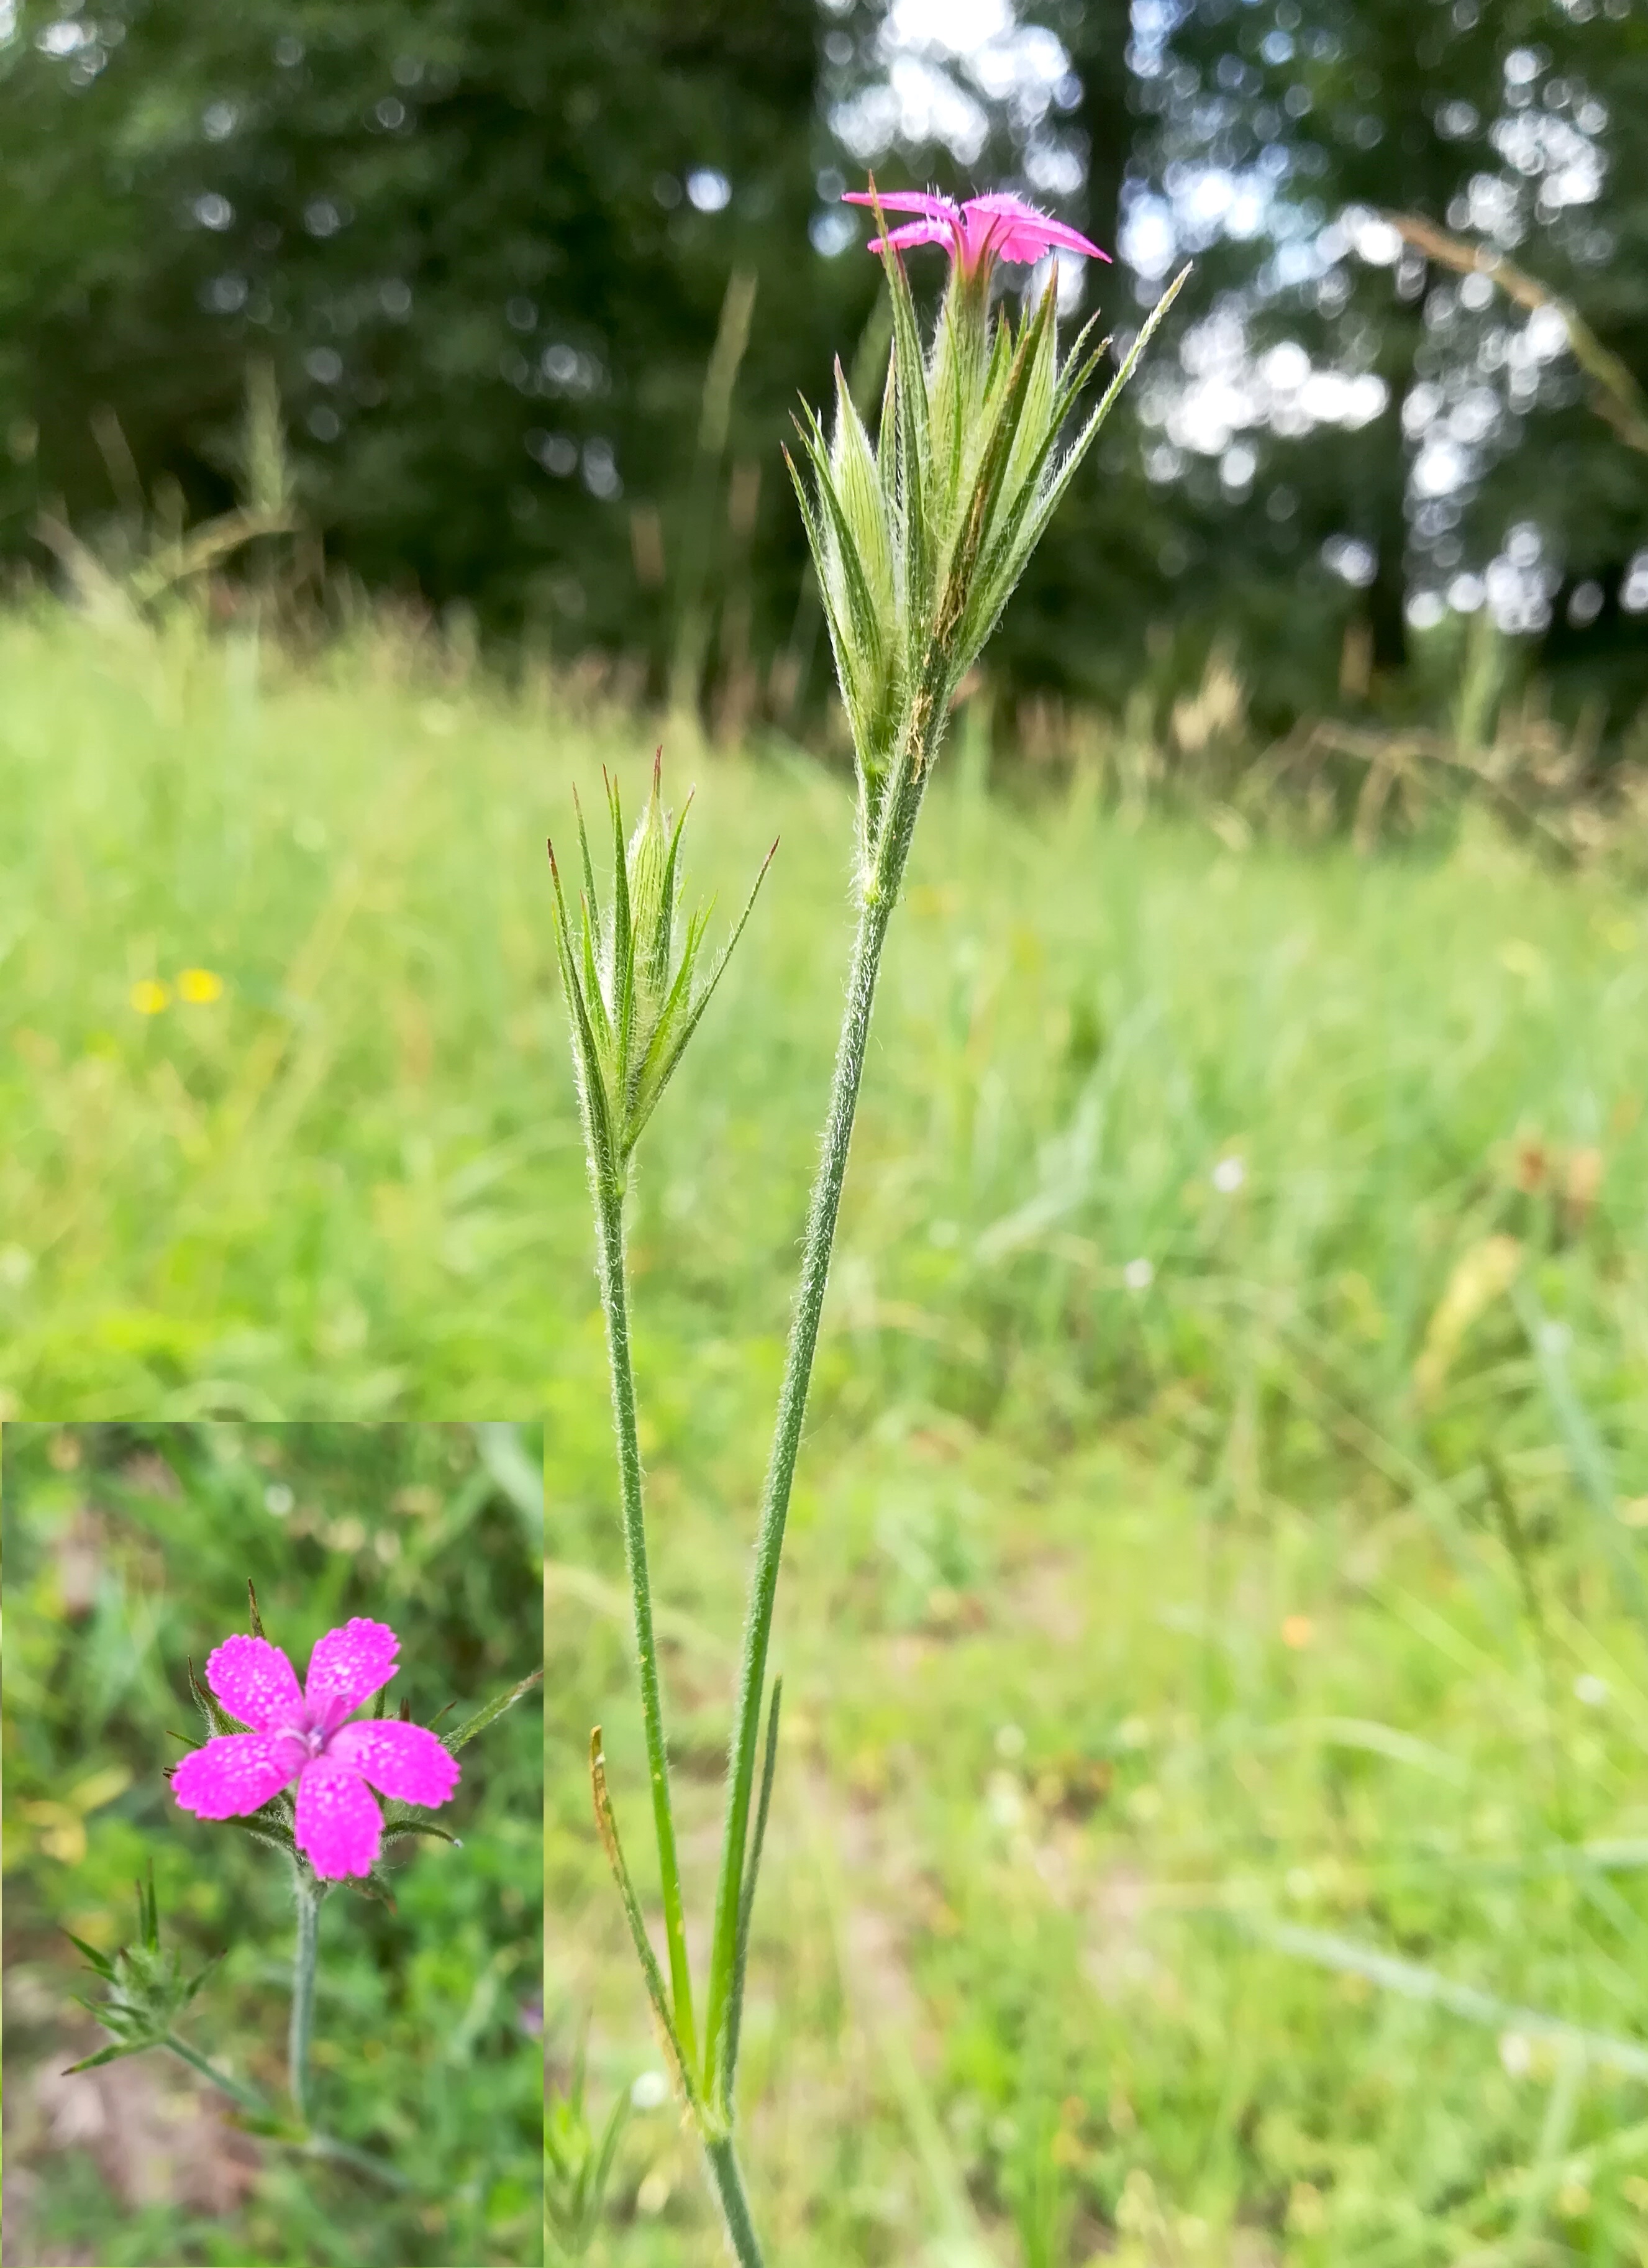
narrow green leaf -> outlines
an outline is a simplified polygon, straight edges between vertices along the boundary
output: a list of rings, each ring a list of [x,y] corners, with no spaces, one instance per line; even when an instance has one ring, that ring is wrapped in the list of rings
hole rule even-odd
[[[191,2003],[225,1956],[222,1952],[210,1959],[194,1979],[184,1987],[181,2005],[186,2007]]]
[[[572,792],[578,833],[584,889],[590,924],[599,935],[601,924],[601,914],[586,826],[579,797],[575,786]]]
[[[661,1094],[710,1003],[747,924],[762,883],[776,852],[777,843],[776,839],[761,865],[740,916],[715,962],[659,1074],[657,1093]]]
[[[1011,446],[995,495],[991,497],[984,524],[987,529],[1001,498],[1013,496],[1033,463],[1041,460],[1043,440],[1056,431],[1058,421],[1055,414],[1059,395],[1056,311],[1056,275],[1050,275],[1032,330],[1028,372],[1011,440]]]
[[[679,879],[679,850],[695,792],[690,791],[678,816],[669,841],[661,889],[661,917],[656,948],[649,976],[655,991],[662,991],[668,982],[669,965],[681,886]]]
[[[231,1822],[250,1837],[296,1859],[299,1855],[294,1837],[290,1830],[257,1815],[251,1818],[236,1819]]]
[[[433,1822],[412,1820],[396,1821],[386,1826],[383,1841],[386,1847],[400,1840],[419,1836],[431,1837],[455,1847],[461,1847],[460,1839]]]
[[[860,726],[856,684],[856,664],[840,615],[839,599],[832,579],[829,547],[812,497],[788,446],[781,451],[794,489],[814,565],[815,577],[836,672],[857,746]]]
[[[620,1064],[627,1063],[635,1010],[635,939],[620,791],[616,777],[608,777],[606,782],[613,830],[614,858],[611,981],[616,1058]]]
[[[1108,339],[1089,352],[1085,349],[1097,318],[1085,324],[1063,366],[1041,434],[1028,459],[1010,466],[1001,503],[990,532],[957,644],[963,667],[969,666],[993,629],[1028,556],[1028,549],[1019,548],[1023,528],[1037,498],[1039,482],[1071,407],[1100,361]]]
[[[879,627],[892,617],[894,600],[891,539],[874,454],[838,359],[835,367],[836,395],[836,431],[832,453],[834,473],[842,510],[852,530]]]
[[[570,924],[558,868],[551,843],[549,856],[555,905],[555,926],[563,989],[568,1003],[581,1072],[580,1087],[592,1142],[600,1158],[616,1160],[617,1150],[600,1055],[589,1012],[585,984],[571,960]],[[599,1003],[599,985],[593,987]],[[587,943],[588,923],[584,929]]]
[[[681,1019],[691,1016],[692,981],[711,909],[708,905],[690,917],[680,966],[658,1018],[645,1057],[638,1066],[626,1102],[625,1158],[633,1149],[658,1103],[692,1028],[689,1021],[682,1030]],[[677,1031],[681,1031],[681,1046],[676,1046]]]
[[[188,1658],[187,1666],[191,1692],[212,1736],[237,1734],[246,1729],[227,1713],[199,1680],[193,1668],[192,1658]]]
[[[864,639],[867,629],[873,645],[879,639],[880,626],[871,622],[861,600],[855,604],[835,529],[824,501],[828,482],[820,471],[816,426],[811,434],[798,421],[801,440],[816,483],[813,492],[805,492],[791,461],[791,477],[798,482],[798,493],[806,495],[804,512],[817,566],[819,585],[836,666],[837,679],[857,750],[867,734],[874,673],[866,664]]]
[[[929,405],[932,485],[931,509],[938,524],[939,542],[945,542],[953,524],[961,483],[962,463],[971,408],[965,344],[960,337],[960,289],[953,271],[941,306],[927,372],[926,385]]]
[[[1048,425],[1048,438],[1055,437],[1078,396],[1083,391],[1112,343],[1108,334],[1094,346],[1088,345],[1100,317],[1096,312],[1083,326],[1064,357]]]
[[[696,2091],[676,2036],[662,1972],[651,1941],[623,1855],[607,1786],[600,1727],[592,1730],[590,1750],[592,1791],[598,1830],[618,1889],[648,1992],[661,2049],[671,2069],[681,2099],[697,2120],[700,2112]]]
[[[1034,314],[1021,326],[993,417],[982,446],[963,526],[959,529],[953,554],[948,563],[952,585],[946,613],[959,622],[1013,456],[1032,416],[1039,381],[1044,394],[1043,413],[1052,393],[1051,357],[1056,350],[1056,281],[1051,276]]]
[[[1153,306],[1135,342],[1102,397],[1062,461],[1034,516],[1034,534],[1029,548],[1033,548],[1084,458],[1192,270],[1188,263]]]
[[[253,1581],[248,1578],[247,1586],[252,1634],[260,1638],[264,1638],[266,1635],[261,1619]]]
[[[119,1999],[95,2000],[80,1993],[70,1993],[70,2000],[91,2014],[107,2030],[121,2038],[127,2038],[143,2029],[134,2014]],[[121,1989],[116,1979],[116,1992]],[[150,2036],[143,2029],[143,2038]]]
[[[70,2075],[107,2064],[125,2057],[143,2052],[162,2043],[155,2040],[145,2040],[131,2045],[111,2045],[66,2068],[63,2075]]]
[[[1036,481],[1028,481],[987,555],[975,581],[974,603],[969,607],[958,641],[958,658],[965,665],[975,656],[994,628],[1030,556],[1085,456],[1189,274],[1188,264],[1153,306],[1131,350],[1049,481],[1036,492]],[[1042,461],[1050,451],[1056,427],[1048,435]]]
[[[897,508],[897,447],[896,444],[897,386],[894,354],[890,349],[877,426],[876,455],[878,475],[889,519]]]
[[[783,1677],[775,1680],[769,1705],[761,1783],[739,1904],[734,1966],[727,2003],[726,2037],[723,2102],[730,2116],[734,2097],[751,1922],[767,1826],[776,1759]]]
[[[443,1737],[443,1744],[454,1754],[499,1717],[518,1700],[541,1683],[544,1673],[541,1667],[504,1693],[482,1706],[475,1714]]]
[[[814,413],[804,404],[805,416],[795,422],[814,475],[815,492],[830,540],[827,553],[831,569],[838,569],[847,608],[857,674],[873,682],[883,666],[884,622],[877,609],[867,574],[843,500],[838,492],[824,435]]]
[[[907,610],[911,619],[925,616],[931,603],[931,558],[928,524],[929,446],[929,407],[925,372],[913,301],[901,254],[890,247],[882,256],[892,312],[894,340],[890,369],[896,401],[894,428],[902,554],[905,564]],[[872,205],[877,228],[885,244],[889,231],[886,217],[877,200]],[[888,440],[884,424],[879,444],[885,450]],[[869,187],[873,200],[876,188],[872,175]]]
[[[114,1982],[115,1970],[108,1958],[73,1933],[65,1929],[62,1932],[77,1949],[99,1975],[109,1982]]]
[[[581,799],[574,787],[573,800],[578,832],[581,869],[583,876],[583,904],[578,944],[592,1020],[597,1022],[604,1038],[611,1039],[611,1027],[599,968],[600,942],[603,933],[603,921]]]

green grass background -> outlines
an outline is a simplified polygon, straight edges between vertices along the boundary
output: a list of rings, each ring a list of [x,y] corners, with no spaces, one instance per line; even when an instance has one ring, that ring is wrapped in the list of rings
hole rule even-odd
[[[322,1904],[312,2081],[314,2116],[324,2131],[392,2161],[410,2182],[402,2197],[343,2169],[265,2152],[237,2210],[191,2213],[149,2165],[136,2168],[136,2195],[111,2191],[103,2166],[120,2137],[67,2136],[32,2115],[31,2080],[106,2043],[68,1996],[101,1991],[60,1933],[65,1928],[108,1953],[134,1935],[133,1879],[152,1862],[163,1940],[181,1948],[188,1973],[226,1955],[179,2025],[193,2046],[282,2106],[293,1924],[288,1865],[233,1828],[180,1814],[162,1773],[202,1731],[186,1673],[247,1618],[246,1580],[254,1581],[266,1630],[303,1676],[314,1640],[356,1612],[389,1622],[402,1643],[388,1701],[426,1723],[453,1701],[460,1719],[524,1675],[541,1656],[533,1477],[541,1450],[535,1425],[509,1438],[526,1484],[488,1440],[514,1499],[467,1426],[117,1423],[7,1426],[4,1443],[5,2037],[13,2142],[8,2257],[160,2268],[160,2264],[535,2262],[541,2259],[539,2132],[543,2093],[537,2022],[541,1933],[541,1719],[532,1696],[464,1748],[460,1790],[438,1816],[464,1845],[406,1844],[390,1861],[394,1911],[341,1888]],[[159,2095],[194,2084],[181,2063],[156,2052],[110,2067]],[[197,2125],[194,2150],[221,2147]]]
[[[1635,2261],[1648,2256],[1648,2086],[1509,2010],[1639,2044],[1648,2035],[1648,1669],[1639,1588],[1648,1420],[1648,914],[1605,878],[1549,873],[1472,814],[1453,837],[1370,860],[1274,836],[1238,850],[1191,812],[1123,825],[1088,774],[1036,797],[987,792],[964,732],[924,812],[879,1007],[779,1613],[788,1712],[743,2062],[753,2191],[784,2268],[911,2263]],[[0,624],[0,755],[13,783],[8,926],[0,1381],[17,1416],[548,1414],[548,2021],[555,2071],[589,2014],[595,2109],[653,2062],[644,2007],[589,1821],[585,1744],[603,1720],[630,1848],[649,1872],[586,1201],[553,968],[541,844],[608,763],[638,798],[651,750],[642,727],[583,711],[550,679],[506,690],[379,625],[305,667],[189,630],[121,643],[50,616]],[[775,832],[780,854],[723,992],[642,1147],[632,1249],[645,1445],[686,1854],[702,1959],[739,1597],[845,965],[850,802],[839,776],[776,747],[742,758],[669,750],[676,789],[698,782],[688,866],[731,909]],[[694,2167],[668,2110],[630,2121],[600,2257],[623,2268],[695,2268],[716,2257]],[[136,1015],[130,988],[198,965],[225,976],[222,1001]]]

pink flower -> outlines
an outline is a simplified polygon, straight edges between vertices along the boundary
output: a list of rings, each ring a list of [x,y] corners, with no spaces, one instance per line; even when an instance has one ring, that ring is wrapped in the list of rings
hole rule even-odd
[[[974,198],[961,205],[935,192],[845,192],[842,201],[872,207],[878,201],[884,212],[912,212],[921,217],[870,242],[868,248],[876,253],[931,242],[946,242],[965,272],[971,273],[986,256],[1016,263],[1033,263],[1051,249],[1063,249],[1107,261],[1110,256],[1072,228],[1044,215],[1011,192],[995,192]]]
[[[342,1721],[394,1675],[399,1639],[386,1625],[357,1617],[322,1636],[312,1653],[306,1686],[301,1692],[286,1653],[262,1638],[235,1634],[214,1650],[206,1665],[207,1680],[222,1707],[250,1732],[212,1738],[178,1764],[171,1778],[180,1806],[210,1820],[254,1813],[296,1778],[295,1840],[320,1877],[365,1876],[379,1855],[384,1820],[367,1783],[387,1797],[431,1807],[448,1800],[460,1779],[459,1764],[431,1731],[390,1719],[348,1724]]]

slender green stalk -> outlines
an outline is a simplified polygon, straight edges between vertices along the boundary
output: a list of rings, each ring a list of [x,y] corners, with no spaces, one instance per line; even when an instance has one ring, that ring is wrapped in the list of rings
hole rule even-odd
[[[394,2191],[408,2193],[417,2185],[382,2159],[336,2139],[323,2135],[311,2135],[300,2146],[305,2156],[344,2164]]]
[[[731,2136],[705,2142],[707,2165],[721,2210],[730,2249],[739,2268],[764,2268],[763,2255],[754,2228],[740,2169]]]
[[[729,2003],[725,2066],[725,2095],[729,2105],[734,2102],[744,1991],[751,1922],[768,1819],[776,1765],[783,1680],[774,1681],[771,1704],[767,1712],[767,1733],[759,1797],[756,1804],[752,1843],[744,1874],[739,1911],[733,1984]]]
[[[226,2074],[173,2032],[166,2031],[163,2044],[246,2110],[256,2115],[267,2115],[269,2106],[258,2093]]]
[[[300,1871],[296,1875],[298,1934],[294,1954],[292,1994],[289,2038],[289,2084],[293,2106],[300,2120],[308,2124],[307,2062],[313,2024],[320,1893]]]
[[[899,807],[887,813],[879,854],[863,893],[819,1169],[806,1225],[800,1275],[761,1511],[744,1635],[733,1733],[706,2021],[705,2094],[730,2121],[732,2107],[725,2098],[733,2001],[741,1987],[737,1958],[744,1866],[772,1619],[789,1506],[818,1338],[881,955],[932,753],[931,744],[901,759],[905,773],[895,791]]]
[[[625,1544],[662,1889],[672,1994],[672,2013],[681,2051],[688,2071],[695,2066],[694,2014],[664,1728],[644,1516],[642,1477],[625,1278],[622,1182],[609,1161],[597,1155],[592,1174],[600,1248],[600,1285],[607,1336]]]

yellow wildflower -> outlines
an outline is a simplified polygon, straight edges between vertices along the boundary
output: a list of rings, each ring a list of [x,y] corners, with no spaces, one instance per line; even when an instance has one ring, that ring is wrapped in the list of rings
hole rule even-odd
[[[170,1004],[171,995],[166,985],[152,978],[144,978],[132,984],[129,995],[130,1006],[140,1015],[153,1016],[164,1012]]]
[[[224,980],[218,974],[210,968],[193,967],[181,970],[177,980],[179,995],[184,1002],[193,1005],[210,1005],[220,999],[225,989]]]

